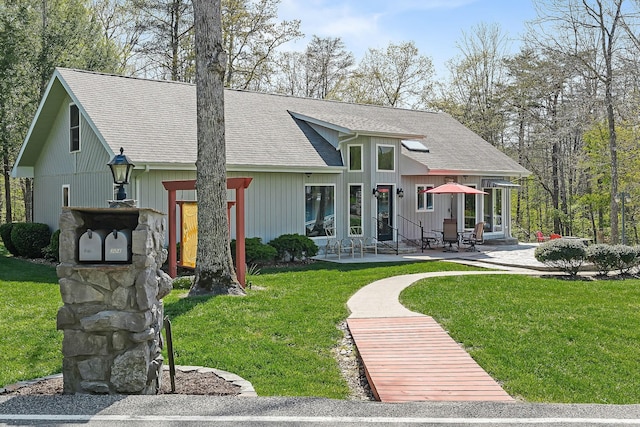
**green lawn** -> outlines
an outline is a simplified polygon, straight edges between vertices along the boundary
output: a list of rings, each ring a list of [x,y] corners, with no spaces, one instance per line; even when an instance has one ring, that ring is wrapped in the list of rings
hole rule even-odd
[[[350,296],[365,285],[385,277],[421,272],[467,268],[451,263],[432,262],[424,263],[338,265],[320,262],[313,265],[293,270],[265,271],[251,278],[254,285],[246,297],[178,298],[183,292],[174,291],[166,300],[166,312],[172,319],[176,363],[216,367],[233,372],[252,382],[259,395],[312,396],[343,398],[348,395],[348,388],[342,378],[332,352],[342,334],[335,326],[349,315],[345,304]]]
[[[55,271],[52,267],[33,264],[29,262],[9,257],[4,252],[4,247],[0,245],[0,282],[0,387],[15,381],[34,378],[56,373],[61,371],[61,356],[62,334],[56,330],[56,316],[58,308],[62,305]]]
[[[627,404],[640,402],[640,280],[578,281],[495,275],[427,279],[403,292],[400,300],[412,310],[431,315],[496,379],[501,382],[509,394],[534,402],[599,403]]]
[[[254,285],[246,297],[180,298],[184,291],[176,290],[165,298],[165,310],[172,320],[174,347],[177,364],[209,366],[233,372],[252,382],[259,395],[312,396],[342,398],[349,394],[331,351],[342,334],[335,326],[347,316],[346,302],[353,293],[366,284],[385,277],[419,272],[466,268],[457,264],[434,262],[419,263],[338,265],[320,262],[312,265],[286,271],[264,271],[259,275],[250,277]],[[56,331],[56,314],[61,302],[54,268],[34,264],[4,255],[0,255],[0,326],[3,336],[0,342],[0,386],[61,371],[61,332]]]

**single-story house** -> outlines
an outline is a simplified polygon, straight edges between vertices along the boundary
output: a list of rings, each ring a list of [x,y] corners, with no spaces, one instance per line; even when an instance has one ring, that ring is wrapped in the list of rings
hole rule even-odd
[[[485,239],[511,239],[511,179],[530,175],[527,170],[447,114],[234,90],[225,90],[226,159],[228,177],[252,177],[252,183],[246,191],[245,214],[246,237],[261,237],[265,243],[287,232],[308,235],[322,247],[328,233],[338,239],[356,236],[376,238],[383,242],[419,237],[419,224],[427,231],[441,230],[444,218],[457,218],[459,231],[470,230],[480,221],[485,222]],[[62,206],[105,207],[114,197],[114,184],[107,164],[121,148],[136,166],[127,193],[140,206],[168,212],[168,200],[162,181],[196,179],[196,85],[58,68],[53,74],[13,168],[13,177],[33,177],[34,221],[45,223],[56,230]],[[455,181],[487,192],[482,195],[438,195],[423,192],[449,181]],[[178,200],[197,200],[194,190],[178,193]]]

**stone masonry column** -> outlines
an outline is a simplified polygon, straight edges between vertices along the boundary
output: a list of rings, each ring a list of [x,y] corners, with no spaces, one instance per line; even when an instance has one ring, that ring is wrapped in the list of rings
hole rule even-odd
[[[65,394],[85,393],[96,394],[156,394],[160,386],[163,359],[161,355],[162,343],[163,305],[161,299],[172,290],[171,278],[160,269],[167,257],[163,246],[166,223],[163,213],[149,209],[127,208],[64,208],[60,218],[60,263],[57,269],[63,305],[58,311],[57,328],[63,331],[63,373]],[[79,261],[79,238],[88,229],[96,230],[100,228],[131,231],[130,261],[119,263],[93,262],[89,264]]]

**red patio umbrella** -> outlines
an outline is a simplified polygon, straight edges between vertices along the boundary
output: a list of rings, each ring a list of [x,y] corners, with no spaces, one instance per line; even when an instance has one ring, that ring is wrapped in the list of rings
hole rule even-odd
[[[472,187],[467,186],[457,183],[453,182],[449,182],[442,185],[426,190],[422,190],[421,193],[442,194],[451,194],[451,206],[450,210],[451,214],[451,218],[453,218],[453,212],[452,208],[453,202],[453,194],[489,194],[485,192]]]
[[[468,186],[453,182],[451,182],[426,190],[422,190],[422,192],[437,194],[489,194],[485,192]]]

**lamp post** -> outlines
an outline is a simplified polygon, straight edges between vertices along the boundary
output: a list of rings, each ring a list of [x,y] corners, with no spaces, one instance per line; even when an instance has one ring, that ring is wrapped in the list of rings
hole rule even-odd
[[[125,200],[127,196],[124,187],[125,184],[129,184],[132,170],[135,166],[126,155],[123,154],[123,149],[121,146],[120,150],[120,154],[115,155],[111,161],[108,164],[112,173],[114,184],[118,185],[118,191],[116,197],[116,203]]]
[[[621,210],[622,232],[622,244],[626,246],[626,241],[625,218],[625,202],[630,203],[630,194],[626,192],[619,192],[615,197],[616,202],[621,204]]]

